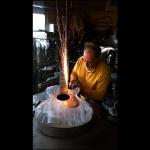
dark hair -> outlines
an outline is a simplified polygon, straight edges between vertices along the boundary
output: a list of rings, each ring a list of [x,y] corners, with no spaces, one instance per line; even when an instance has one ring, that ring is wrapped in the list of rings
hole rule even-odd
[[[99,57],[101,54],[101,48],[97,45],[92,42],[87,42],[85,43],[84,52],[85,50],[85,49],[89,48],[93,50],[95,53],[95,57]]]

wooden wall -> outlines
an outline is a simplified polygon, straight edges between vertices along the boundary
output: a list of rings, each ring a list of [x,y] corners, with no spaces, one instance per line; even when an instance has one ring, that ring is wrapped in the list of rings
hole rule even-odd
[[[71,14],[72,14],[80,17],[86,20],[91,24],[94,29],[98,31],[102,31],[106,30],[110,27],[115,28],[117,24],[117,5],[111,5],[111,1],[108,1],[108,0],[104,3],[100,3],[100,5],[97,4],[95,0],[94,2],[91,1],[85,5],[82,2],[82,8],[79,4],[79,7],[77,7],[77,2],[73,7],[72,5]],[[53,9],[49,9],[47,10],[48,20],[49,23],[56,23],[56,11],[55,6]],[[67,12],[70,13],[70,11]]]

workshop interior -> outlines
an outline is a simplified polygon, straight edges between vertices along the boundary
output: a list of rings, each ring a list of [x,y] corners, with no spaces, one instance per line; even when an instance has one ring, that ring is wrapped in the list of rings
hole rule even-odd
[[[33,38],[33,84],[32,82],[33,95],[33,149],[60,149],[83,148],[83,149],[96,147],[108,150],[117,150],[118,144],[118,136],[117,132],[118,126],[118,95],[117,91],[118,79],[118,50],[117,27],[117,1],[115,0],[66,0],[33,0],[32,4]],[[91,42],[97,45],[101,51],[101,56],[108,66],[110,73],[110,80],[106,95],[102,101],[98,102],[93,102],[92,100],[86,101],[79,96],[80,90],[79,86],[73,89],[69,89],[70,75],[77,61],[84,54],[84,47],[86,42]]]

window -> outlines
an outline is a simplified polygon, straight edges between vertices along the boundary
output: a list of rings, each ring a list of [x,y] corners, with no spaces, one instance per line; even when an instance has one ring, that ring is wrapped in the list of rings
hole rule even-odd
[[[41,14],[33,13],[33,38],[44,39],[48,38],[47,37],[47,34],[44,32],[38,30],[45,30],[45,14]]]
[[[43,14],[39,14],[33,13],[33,31],[40,30],[45,30],[45,15]]]

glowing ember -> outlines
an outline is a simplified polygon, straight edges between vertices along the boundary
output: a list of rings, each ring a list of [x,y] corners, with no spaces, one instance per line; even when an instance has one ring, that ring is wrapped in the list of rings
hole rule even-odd
[[[79,105],[79,102],[72,92],[72,90],[68,89],[67,90],[68,93],[64,93],[64,90],[62,94],[61,92],[58,96],[57,94],[57,100],[62,101],[64,101],[64,105],[67,107],[71,108],[76,107]]]
[[[70,99],[66,101],[64,101],[64,104],[65,106],[70,108],[78,106],[79,104],[78,100],[77,100],[75,96],[74,98],[74,96],[70,94]]]

